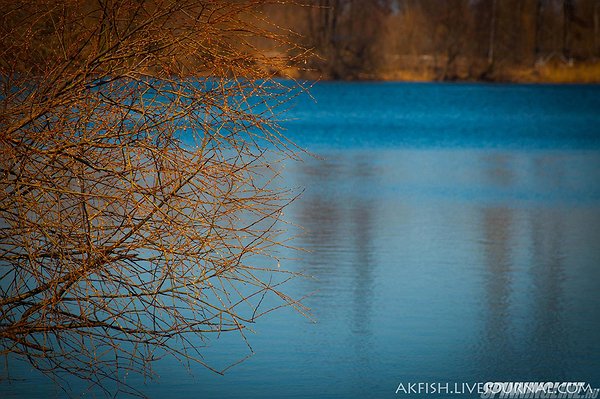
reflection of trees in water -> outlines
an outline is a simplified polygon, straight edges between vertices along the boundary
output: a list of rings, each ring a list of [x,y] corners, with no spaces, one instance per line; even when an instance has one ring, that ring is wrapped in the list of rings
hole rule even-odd
[[[565,367],[560,365],[564,363],[568,349],[568,342],[563,317],[563,291],[562,282],[564,278],[564,269],[562,256],[563,234],[564,225],[561,213],[556,211],[547,210],[533,210],[530,214],[531,224],[532,246],[531,274],[533,282],[532,291],[532,313],[533,325],[530,334],[531,346],[529,352],[533,358],[532,362],[540,366],[540,375],[555,378],[569,378],[561,373],[565,373]]]
[[[561,254],[564,226],[561,210],[527,208],[528,233],[519,233],[517,212],[508,203],[500,206],[490,206],[483,209],[481,220],[483,232],[486,277],[485,284],[486,323],[481,352],[482,366],[496,378],[565,378],[557,373],[565,372],[564,361],[568,341],[562,316],[562,280],[564,275]],[[487,177],[490,183],[510,189],[514,184],[515,166],[511,165],[511,159],[501,156],[492,156],[487,160],[491,166],[487,170]],[[522,268],[530,269],[532,284],[525,287],[528,291],[517,304],[513,290],[520,284],[512,279],[513,271]],[[515,265],[516,248],[525,247],[529,238],[531,242],[526,259],[527,265]],[[525,307],[529,310],[530,320],[526,320],[521,327],[516,311]],[[533,171],[536,181],[544,181],[543,169],[537,161]],[[516,328],[525,328],[524,340],[518,340]],[[546,182],[555,186],[558,181]],[[558,172],[553,179],[561,179]]]
[[[485,287],[487,310],[487,321],[485,339],[489,345],[492,353],[498,352],[503,353],[510,349],[512,341],[510,334],[510,326],[511,322],[510,311],[511,279],[512,260],[511,247],[513,216],[513,210],[504,206],[491,206],[483,209],[482,220],[484,239],[484,248],[487,276]],[[510,167],[511,159],[501,155],[495,154],[486,159],[489,166],[486,170],[487,180],[495,186],[507,187],[513,183],[514,177]]]
[[[344,238],[341,225],[343,221],[343,204],[338,201],[330,190],[334,186],[338,176],[341,172],[339,164],[334,162],[309,159],[300,165],[300,170],[298,174],[302,180],[299,184],[307,189],[301,200],[297,202],[299,225],[305,230],[299,239],[299,246],[310,251],[303,259],[303,269],[307,275],[315,276],[318,280],[306,280],[312,284],[317,284],[313,289],[318,289],[321,284],[328,285],[339,269],[336,265],[338,255],[335,250]]]
[[[562,282],[564,278],[563,252],[565,224],[563,218],[562,210],[551,209],[533,209],[529,214],[531,228],[532,252],[531,266],[533,306],[532,313],[533,325],[530,333],[531,347],[529,352],[533,358],[532,362],[540,366],[540,376],[556,378],[566,378],[564,365],[569,341],[566,334],[563,311],[563,291]],[[563,178],[561,168],[551,175],[546,174],[544,166],[544,159],[536,158],[534,162],[534,172],[539,180],[543,177],[550,179],[548,183],[555,187],[560,186]]]
[[[487,180],[493,185],[503,187],[509,187],[514,184],[515,178],[515,172],[512,165],[514,158],[507,154],[492,154],[484,158],[488,165],[485,171]]]
[[[511,282],[511,270],[513,266],[511,254],[511,228],[513,216],[511,209],[503,207],[490,207],[483,210],[482,221],[484,232],[484,249],[486,266],[485,296],[485,302],[487,306],[487,314],[484,339],[485,341],[483,353],[492,356],[483,360],[487,363],[494,361],[498,354],[507,355],[511,349],[512,340],[510,334],[511,317],[510,310]],[[499,371],[504,372],[501,368]]]
[[[352,319],[353,333],[361,338],[354,340],[354,345],[363,367],[369,367],[370,359],[369,352],[370,348],[369,339],[373,334],[372,315],[373,285],[374,275],[373,270],[376,266],[373,261],[373,216],[375,204],[372,197],[363,195],[353,198],[350,209],[351,226],[349,239],[354,241],[354,247],[352,265],[353,269],[353,308]],[[371,162],[363,156],[355,160],[352,171],[353,179],[357,187],[366,187],[376,174]]]
[[[307,188],[302,200],[297,203],[298,224],[305,229],[298,245],[310,251],[303,259],[303,265],[306,273],[316,278],[306,282],[311,285],[310,291],[318,290],[311,304],[316,317],[320,322],[327,322],[334,318],[348,324],[348,329],[353,336],[350,339],[361,361],[368,362],[368,337],[372,336],[372,302],[374,273],[373,252],[374,216],[376,205],[368,189],[372,186],[376,171],[370,159],[365,155],[344,155],[354,159],[308,160],[300,166],[301,185]],[[343,299],[339,296],[350,296]]]

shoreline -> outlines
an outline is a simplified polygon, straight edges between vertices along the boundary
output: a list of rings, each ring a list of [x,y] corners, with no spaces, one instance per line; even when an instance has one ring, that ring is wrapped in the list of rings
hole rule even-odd
[[[350,81],[397,82],[405,82],[426,83],[439,82],[506,84],[600,84],[600,62],[594,62],[569,65],[568,63],[550,64],[534,67],[515,67],[497,68],[488,73],[475,72],[471,66],[448,73],[443,74],[436,68],[424,68],[420,69],[400,68],[393,70],[385,70],[373,72],[358,72],[339,77],[333,77],[331,73],[317,69],[310,70],[291,67],[284,70],[280,77],[316,81]]]

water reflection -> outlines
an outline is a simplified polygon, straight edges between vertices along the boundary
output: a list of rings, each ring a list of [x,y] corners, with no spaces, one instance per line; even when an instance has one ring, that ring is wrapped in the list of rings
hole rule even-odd
[[[296,280],[286,288],[293,297],[315,292],[305,303],[312,308],[316,325],[288,311],[274,312],[255,326],[257,333],[248,336],[256,355],[219,378],[199,367],[193,369],[194,379],[172,367],[156,365],[163,382],[148,387],[153,396],[167,398],[186,396],[259,398],[275,396],[283,398],[390,398],[399,382],[416,381],[558,380],[585,381],[600,387],[600,294],[598,290],[600,279],[600,152],[537,151],[533,152],[445,149],[334,150],[322,153],[324,159],[310,159],[286,167],[287,186],[305,186],[306,192],[287,212],[288,218],[305,229],[295,244],[308,250],[295,264],[286,264],[315,277]],[[224,340],[228,355],[236,355],[236,346]],[[223,345],[210,354],[223,357]],[[21,397],[15,391],[4,396]]]
[[[539,365],[536,369],[536,376],[548,375],[556,379],[564,379],[570,377],[565,373],[569,360],[570,342],[564,318],[565,307],[564,298],[569,293],[564,291],[563,282],[565,278],[564,259],[565,231],[567,227],[564,222],[569,210],[561,209],[535,209],[530,212],[531,237],[532,249],[531,269],[533,306],[532,314],[533,326],[530,336],[531,352],[533,356],[531,363]],[[560,162],[551,175],[546,173],[546,165],[551,164],[552,160],[545,157],[539,157],[534,160],[533,172],[538,180],[546,179],[547,184],[553,187],[561,187],[565,185],[564,177],[565,172]],[[552,366],[539,358],[542,353],[552,354]]]
[[[511,353],[514,341],[511,336],[512,330],[511,325],[512,321],[510,305],[511,299],[511,271],[512,267],[511,244],[511,238],[512,210],[505,207],[492,207],[483,209],[482,215],[485,261],[485,268],[487,272],[485,276],[485,292],[486,300],[484,347],[481,353],[492,357],[480,360],[484,364],[493,364],[493,359],[498,359],[499,355],[506,356]],[[507,371],[495,369],[494,373]]]
[[[481,219],[483,231],[483,238],[482,243],[485,256],[485,292],[486,296],[485,329],[483,345],[481,353],[484,357],[478,361],[482,364],[491,366],[489,371],[491,375],[500,373],[504,375],[509,371],[501,365],[511,364],[503,362],[494,362],[494,359],[500,359],[508,357],[512,360],[514,356],[514,340],[512,324],[513,320],[510,307],[511,301],[513,262],[512,250],[514,246],[511,242],[513,235],[512,229],[513,225],[514,211],[505,204],[483,207]],[[505,154],[487,154],[482,157],[484,179],[489,185],[509,191],[515,179],[511,157]]]
[[[530,336],[532,363],[537,365],[536,370],[536,376],[550,376],[555,379],[564,379],[570,377],[565,372],[569,358],[570,342],[567,332],[567,327],[564,322],[564,314],[565,310],[563,282],[565,275],[562,250],[565,226],[563,222],[564,215],[560,212],[549,210],[536,210],[531,212],[532,255],[531,266],[532,292],[533,301],[532,318],[533,324]],[[552,364],[542,361],[540,354],[552,354]]]
[[[513,202],[505,200],[504,204],[484,207],[481,212],[486,274],[486,286],[485,334],[480,351],[482,357],[477,361],[485,366],[490,378],[519,379],[564,379],[569,377],[567,363],[570,343],[564,323],[564,294],[562,282],[565,277],[563,248],[565,241],[565,225],[563,221],[571,206],[549,207],[544,201],[525,207],[515,207]],[[524,172],[519,170],[519,165],[509,156],[486,156],[484,161],[487,166],[487,180],[491,185],[509,190],[518,190],[519,178]],[[550,156],[539,155],[522,163],[534,166],[526,173],[532,174],[526,178],[549,191],[564,186],[562,163],[556,162],[551,175],[544,166],[555,164]]]
[[[353,239],[354,253],[354,258],[352,262],[354,270],[353,311],[353,331],[363,336],[372,334],[371,323],[373,288],[373,275],[375,266],[372,253],[373,249],[374,232],[373,213],[377,206],[376,201],[363,198],[354,198],[350,207],[352,224],[350,235]],[[355,183],[358,187],[362,187],[371,179],[376,177],[372,165],[361,155],[354,164],[352,173],[355,177]]]
[[[301,182],[307,189],[307,195],[297,205],[298,224],[304,228],[301,245],[312,251],[303,258],[305,272],[318,278],[309,281],[310,288],[316,292],[311,301],[318,303],[322,300],[330,300],[333,294],[339,302],[341,293],[347,302],[342,320],[351,334],[356,335],[356,339],[352,339],[352,344],[358,354],[368,346],[368,338],[372,333],[372,304],[374,293],[374,273],[377,265],[374,261],[373,245],[376,233],[373,217],[378,205],[375,198],[364,194],[363,188],[377,179],[377,168],[363,155],[357,157],[350,163],[335,157],[325,160],[312,160],[301,164],[297,172]],[[333,309],[327,306],[316,306],[315,311],[320,320],[340,316],[327,314]],[[350,182],[347,186],[340,185],[340,181]],[[329,288],[336,286],[334,292]]]
[[[600,327],[600,321],[592,310],[577,305],[584,298],[598,302],[598,293],[565,285],[565,280],[580,280],[577,265],[600,264],[600,250],[588,240],[584,242],[569,239],[579,235],[579,229],[588,229],[600,215],[598,155],[592,153],[411,150],[328,153],[326,160],[308,160],[291,173],[308,189],[304,198],[295,205],[299,224],[307,228],[302,244],[312,250],[305,262],[316,279],[310,283],[320,291],[310,302],[319,321],[319,341],[345,343],[323,353],[330,365],[337,364],[340,380],[360,390],[355,380],[363,373],[377,373],[382,381],[400,375],[471,381],[493,379],[524,380],[600,378],[597,372],[589,372],[573,353],[586,351],[587,357],[600,358],[600,346],[592,329]],[[577,339],[571,334],[567,316],[586,322]],[[589,272],[587,278],[599,282],[599,272]],[[363,377],[358,379],[375,390],[376,384]]]

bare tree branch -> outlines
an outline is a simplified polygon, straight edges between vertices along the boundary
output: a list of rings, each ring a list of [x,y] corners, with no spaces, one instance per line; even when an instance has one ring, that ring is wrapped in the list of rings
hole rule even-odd
[[[280,134],[276,119],[278,110],[298,89],[272,79],[285,65],[280,58],[268,58],[250,38],[288,44],[253,17],[264,0],[132,0],[64,1],[0,0],[0,315],[0,354],[28,360],[32,365],[61,383],[63,374],[73,374],[100,386],[111,380],[130,393],[141,393],[121,383],[117,370],[125,369],[151,376],[152,361],[166,354],[211,367],[204,361],[198,344],[213,332],[242,331],[258,317],[283,305],[305,312],[302,304],[279,291],[282,284],[297,274],[256,262],[258,256],[267,256],[285,243],[279,238],[282,209],[295,198],[294,193],[276,188],[277,171],[265,165],[269,156],[294,156],[294,149]],[[268,295],[279,301],[269,308],[264,308]]]

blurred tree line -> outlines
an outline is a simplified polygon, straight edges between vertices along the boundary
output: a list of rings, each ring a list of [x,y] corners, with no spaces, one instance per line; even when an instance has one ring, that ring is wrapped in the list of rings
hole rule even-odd
[[[600,81],[600,72],[597,61],[600,56],[600,0],[315,0],[305,0],[305,4],[266,10],[267,17],[278,25],[290,27],[301,36],[305,46],[314,49],[315,56],[308,62],[304,75],[335,79],[476,80],[563,80]]]

